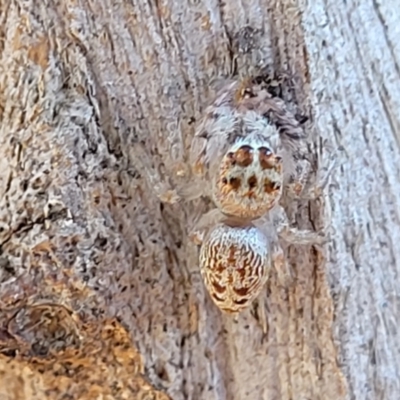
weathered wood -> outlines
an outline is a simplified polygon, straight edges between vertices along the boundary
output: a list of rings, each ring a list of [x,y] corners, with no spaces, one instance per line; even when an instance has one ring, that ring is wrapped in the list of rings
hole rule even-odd
[[[22,373],[26,398],[60,398],[65,389],[82,399],[99,392],[110,398],[121,398],[123,392],[142,398],[164,398],[140,378],[141,361],[136,358],[131,367],[110,350],[120,344],[118,333],[100,336],[103,323],[122,333],[124,325],[132,337],[126,354],[141,355],[147,382],[174,399],[397,399],[400,388],[400,338],[396,322],[400,314],[399,287],[400,191],[399,174],[400,106],[398,2],[312,1],[230,1],[226,3],[166,0],[162,2],[106,0],[81,1],[0,0],[0,352],[0,398],[21,399],[18,375]],[[188,240],[187,231],[197,214],[208,209],[204,200],[177,206],[161,205],[152,187],[161,179],[176,184],[187,169],[187,148],[210,91],[210,82],[232,75],[243,76],[268,68],[292,74],[297,85],[285,94],[289,101],[311,117],[310,136],[316,143],[325,138],[336,155],[338,165],[325,200],[288,206],[288,211],[300,227],[325,227],[332,233],[325,257],[310,248],[291,248],[289,253],[294,279],[291,287],[280,287],[274,273],[262,298],[267,309],[268,333],[263,334],[259,306],[241,315],[237,322],[221,314],[208,297],[198,272],[197,249]],[[92,340],[99,341],[109,369],[96,375],[96,358],[84,355]],[[92,371],[93,381],[76,372],[69,376],[63,367],[68,356]],[[138,143],[146,149],[138,161]],[[128,374],[122,376],[119,363],[127,368]]]

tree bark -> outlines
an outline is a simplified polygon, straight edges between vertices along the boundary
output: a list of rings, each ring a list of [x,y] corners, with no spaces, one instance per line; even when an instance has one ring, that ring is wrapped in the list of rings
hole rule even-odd
[[[400,391],[400,338],[396,321],[400,314],[399,280],[400,254],[397,243],[400,239],[400,152],[400,99],[398,21],[400,6],[395,0],[339,3],[333,0],[306,2],[285,0],[229,2],[106,0],[76,1],[0,0],[0,399],[88,399],[92,398],[183,399],[397,399]],[[331,235],[324,255],[309,247],[290,247],[288,255],[295,282],[282,288],[273,273],[260,299],[267,311],[265,318],[256,304],[234,321],[212,305],[198,270],[198,250],[188,239],[187,232],[195,217],[210,206],[203,200],[177,205],[162,205],[152,187],[160,180],[177,185],[188,170],[187,149],[210,93],[210,82],[220,78],[249,76],[267,68],[295,76],[296,86],[285,93],[287,100],[310,117],[310,141],[328,140],[338,164],[324,200],[288,204],[288,212],[299,227],[324,227]],[[262,319],[267,318],[268,332],[263,332]],[[145,151],[138,155],[139,144]]]

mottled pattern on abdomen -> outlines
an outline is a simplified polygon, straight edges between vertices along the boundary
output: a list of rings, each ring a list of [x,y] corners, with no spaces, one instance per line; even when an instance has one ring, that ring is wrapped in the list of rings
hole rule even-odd
[[[260,230],[253,226],[241,227],[236,227],[220,224],[211,231],[203,243],[200,252],[200,265],[201,273],[208,291],[213,301],[221,310],[231,313],[238,312],[248,307],[259,294],[268,278],[270,267],[270,263],[267,240]]]

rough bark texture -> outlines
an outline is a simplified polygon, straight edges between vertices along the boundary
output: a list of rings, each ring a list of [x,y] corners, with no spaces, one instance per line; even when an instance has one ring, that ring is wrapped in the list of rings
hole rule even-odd
[[[399,278],[400,202],[400,86],[399,1],[315,1],[307,3],[298,0],[201,1],[92,0],[88,1],[0,0],[0,399],[84,399],[101,398],[174,399],[397,399],[400,391],[400,335],[396,324],[400,314]],[[263,334],[259,307],[244,313],[236,323],[212,305],[199,276],[196,248],[187,240],[187,230],[196,214],[208,209],[205,200],[178,206],[162,206],[152,188],[159,178],[179,182],[177,174],[187,167],[187,147],[208,95],[210,82],[217,78],[252,74],[267,66],[292,74],[298,84],[287,98],[312,117],[308,126],[313,140],[328,139],[337,154],[338,167],[325,201],[292,205],[288,208],[299,227],[326,226],[331,232],[331,242],[326,248],[326,258],[309,248],[291,248],[289,254],[295,282],[288,288],[280,287],[273,275],[262,297],[267,309],[268,332]],[[147,148],[140,163],[136,150],[138,142]]]

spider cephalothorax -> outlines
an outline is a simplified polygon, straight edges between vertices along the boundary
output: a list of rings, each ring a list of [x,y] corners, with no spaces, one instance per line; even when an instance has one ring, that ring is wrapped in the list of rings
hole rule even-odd
[[[268,278],[271,265],[270,253],[266,238],[261,231],[252,225],[242,226],[231,226],[227,224],[219,224],[210,230],[203,243],[200,252],[200,270],[207,289],[214,303],[222,310],[228,313],[236,313],[248,307],[259,294]]]
[[[258,218],[267,212],[276,204],[280,197],[282,192],[283,179],[282,158],[273,152],[265,141],[261,140],[254,140],[251,136],[247,138],[238,140],[227,152],[222,159],[217,173],[214,179],[212,191],[213,199],[216,205],[222,212],[226,214],[248,219]]]
[[[294,192],[297,196],[301,191],[308,176],[309,170],[305,141],[306,135],[304,129],[282,99],[270,93],[267,84],[256,79],[248,79],[228,83],[218,92],[214,101],[206,108],[197,128],[191,147],[190,157],[194,173],[199,178],[213,181],[215,174],[225,173],[221,170],[231,167],[226,155],[232,152],[231,148],[241,141],[253,148],[265,147],[276,156],[283,157],[280,175],[281,185],[289,192]],[[269,195],[263,199],[267,204],[261,209],[267,211],[273,203]],[[257,160],[255,156],[255,163],[248,167],[247,172],[256,167]],[[274,190],[275,201],[281,194]],[[248,213],[259,213],[254,209]],[[244,182],[241,180],[241,187],[244,188]],[[215,199],[214,193],[208,193]],[[244,196],[244,203],[249,204]],[[253,198],[253,205],[257,200]],[[263,181],[258,178],[258,183]],[[245,177],[250,178],[252,174]]]

